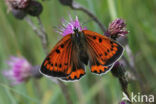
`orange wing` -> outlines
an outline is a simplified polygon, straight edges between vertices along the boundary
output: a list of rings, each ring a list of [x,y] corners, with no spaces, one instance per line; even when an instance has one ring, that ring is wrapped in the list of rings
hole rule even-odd
[[[84,65],[83,64],[80,60],[78,56],[78,50],[76,45],[72,43],[71,38],[71,34],[70,34],[68,35],[67,35],[60,40],[52,50],[48,56],[47,56],[42,65],[40,70],[41,72],[42,73],[49,76],[57,77],[61,77],[61,79],[66,80],[73,80],[80,79],[85,73]]]
[[[62,78],[60,79],[67,80],[76,80],[80,79],[84,74],[85,76],[85,69],[83,61],[82,63],[79,56],[79,51],[80,51],[76,44],[72,44],[71,61],[72,60],[71,62],[72,70],[71,74],[68,76],[64,78]]]
[[[60,77],[64,77],[68,76],[71,72],[71,51],[72,45],[71,38],[71,34],[67,35],[60,40],[55,46],[50,53],[46,58],[41,66],[41,70],[40,68],[41,73],[42,73],[49,76]]]
[[[103,35],[99,34],[98,33],[87,30],[83,30],[85,31],[82,31],[85,35],[88,47],[87,51],[88,53],[90,66],[91,67],[91,71],[97,73],[104,73],[108,70],[110,70],[114,62],[118,60],[122,54],[123,52],[123,47],[118,43]]]
[[[114,65],[106,66],[100,65],[96,64],[98,65],[92,64],[91,67],[91,72],[95,73],[96,74],[104,74],[110,71],[113,66]]]

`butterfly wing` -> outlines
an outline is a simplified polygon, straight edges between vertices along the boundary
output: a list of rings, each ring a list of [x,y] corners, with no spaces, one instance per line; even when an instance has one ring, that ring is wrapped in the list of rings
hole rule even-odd
[[[87,46],[88,44],[87,48],[88,47],[87,51],[89,58],[89,62],[91,67],[91,71],[99,74],[100,73],[104,73],[111,69],[113,65],[113,63],[117,61],[119,59],[123,52],[123,47],[118,43],[103,35],[99,34],[98,33],[87,30],[84,30],[83,32],[86,38]]]
[[[84,74],[85,76],[85,69],[84,65],[79,56],[79,53],[80,51],[77,45],[73,43],[72,45],[71,58],[72,62],[71,60],[72,71],[70,75],[64,78],[60,78],[67,81],[77,80],[80,79]]]
[[[41,73],[42,73],[49,76],[57,77],[61,77],[61,79],[66,80],[74,80],[78,79],[85,74],[84,66],[82,62],[80,60],[78,56],[78,49],[76,45],[77,44],[73,44],[71,38],[71,34],[67,35],[57,43],[55,47],[54,47],[50,53],[46,58],[41,66],[41,70],[40,68]]]
[[[71,34],[70,34],[68,35],[67,35],[60,40],[55,46],[50,53],[46,58],[42,64],[40,69],[41,73],[42,73],[49,76],[58,77],[64,77],[68,76],[71,72],[71,49],[72,45],[71,38]]]
[[[110,71],[113,66],[113,65],[108,66],[98,65],[92,64],[91,67],[91,72],[95,73],[96,74],[104,74]]]

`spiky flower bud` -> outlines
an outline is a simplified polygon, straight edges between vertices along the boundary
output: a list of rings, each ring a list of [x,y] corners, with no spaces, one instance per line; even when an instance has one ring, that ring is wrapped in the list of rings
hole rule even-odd
[[[32,0],[8,0],[13,8],[19,9],[23,9],[27,7],[29,4],[29,2]]]
[[[119,61],[117,62],[116,62],[111,71],[114,76],[119,78],[123,77],[126,71],[125,70],[121,63]]]
[[[42,5],[38,1],[32,0],[5,0],[8,7],[8,10],[12,12],[14,16],[18,19],[22,19],[28,14],[32,16],[39,16],[41,13],[43,9]]]
[[[27,15],[23,10],[17,9],[12,9],[12,14],[18,19],[22,19]]]
[[[115,19],[111,24],[110,23],[107,31],[107,33],[110,37],[115,39],[116,38],[121,37],[119,36],[124,36],[129,33],[128,32],[126,29],[126,25],[124,20],[117,18],[119,19]]]
[[[25,11],[30,15],[33,16],[39,16],[41,13],[43,9],[42,5],[40,5],[42,4],[36,1],[31,1],[29,4],[29,5]]]

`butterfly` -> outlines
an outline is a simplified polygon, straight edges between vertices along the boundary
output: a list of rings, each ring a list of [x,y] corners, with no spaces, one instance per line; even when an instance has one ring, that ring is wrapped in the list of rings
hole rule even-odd
[[[77,80],[81,78],[81,77],[85,75],[85,65],[89,64],[91,72],[98,74],[104,74],[111,70],[111,69],[116,61],[122,56],[124,48],[118,43],[110,38],[95,32],[89,30],[85,30],[79,31],[78,28],[74,28],[74,33],[69,34],[65,36],[58,42],[45,59],[41,66],[40,71],[43,74],[49,76],[57,77],[63,80],[69,81],[73,80]]]

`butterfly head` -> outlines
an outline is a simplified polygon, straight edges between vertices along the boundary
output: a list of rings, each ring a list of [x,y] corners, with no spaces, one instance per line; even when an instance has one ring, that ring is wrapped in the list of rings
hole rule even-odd
[[[69,34],[75,34],[76,32],[76,34],[81,31],[84,30],[86,30],[86,28],[82,28],[82,27],[79,21],[77,15],[75,20],[73,20],[70,16],[70,21],[68,22],[65,20],[63,20],[62,26],[60,30],[58,31],[57,31],[60,35],[65,36]]]
[[[76,37],[79,37],[79,29],[76,27],[75,26],[73,30]]]

